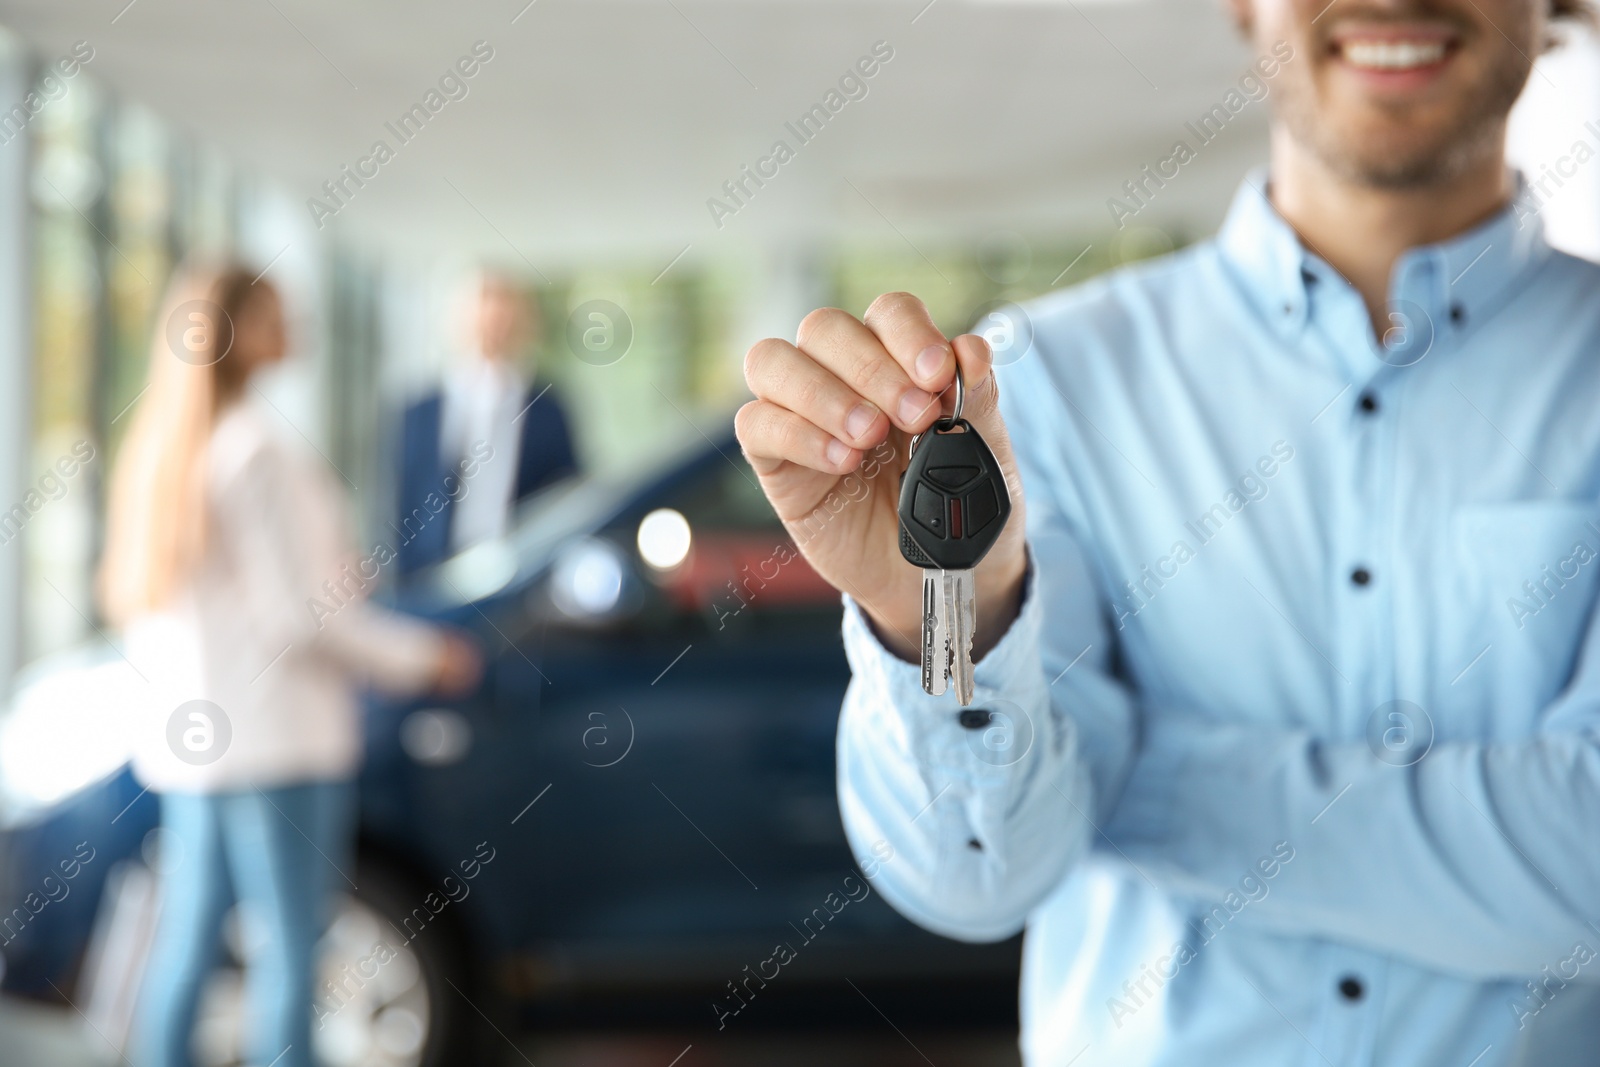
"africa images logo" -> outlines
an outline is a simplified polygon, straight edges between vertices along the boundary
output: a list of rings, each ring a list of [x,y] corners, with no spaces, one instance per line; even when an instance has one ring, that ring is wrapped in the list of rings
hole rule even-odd
[[[708,197],[706,204],[712,221],[720,231],[726,219],[742,210],[769,181],[777,177],[782,167],[797,157],[797,151],[820,135],[831,120],[843,111],[850,102],[864,100],[870,92],[870,81],[895,57],[894,47],[884,40],[873,43],[870,55],[863,55],[839,77],[835,87],[830,87],[821,99],[793,121],[783,123],[787,136],[777,138],[765,154],[756,159],[754,167],[741,163],[738,174],[722,184],[721,196]]]
[[[1265,100],[1270,91],[1269,83],[1295,55],[1292,45],[1280,40],[1274,44],[1269,54],[1260,56],[1239,78],[1235,88],[1230,88],[1221,100],[1195,119],[1184,124],[1185,131],[1195,141],[1192,146],[1187,138],[1176,139],[1170,152],[1152,166],[1146,163],[1135,177],[1124,181],[1122,188],[1127,200],[1112,196],[1106,202],[1112,222],[1118,230],[1125,228],[1128,219],[1137,215],[1153,201],[1157,193],[1181,174],[1183,167],[1199,157],[1201,150],[1220,137],[1226,127],[1251,104]]]
[[[193,766],[204,766],[216,762],[227,750],[231,742],[231,724],[227,716],[219,706],[207,700],[197,699],[180,704],[169,717],[166,728],[166,739],[170,750],[181,761]]]

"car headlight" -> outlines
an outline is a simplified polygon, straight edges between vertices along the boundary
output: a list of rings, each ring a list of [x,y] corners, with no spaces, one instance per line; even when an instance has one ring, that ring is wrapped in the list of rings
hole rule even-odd
[[[659,571],[666,571],[678,567],[688,557],[692,544],[692,531],[689,523],[681,512],[670,508],[659,508],[644,517],[637,530],[637,545],[642,558],[653,568]]]
[[[551,572],[549,595],[556,607],[570,619],[591,621],[605,619],[617,611],[623,600],[626,577],[626,564],[619,549],[609,541],[598,538],[583,538],[565,547],[557,558]]]

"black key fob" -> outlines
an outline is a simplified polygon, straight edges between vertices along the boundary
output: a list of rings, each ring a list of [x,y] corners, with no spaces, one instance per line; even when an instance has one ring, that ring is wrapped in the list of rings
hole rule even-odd
[[[964,570],[974,568],[999,537],[1011,512],[1011,499],[998,463],[979,433],[965,419],[941,420],[914,441],[909,467],[902,477],[898,510],[901,554],[909,563],[924,569]]]

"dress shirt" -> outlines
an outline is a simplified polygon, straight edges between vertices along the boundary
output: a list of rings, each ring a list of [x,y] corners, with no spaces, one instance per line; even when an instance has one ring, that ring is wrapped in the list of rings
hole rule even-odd
[[[169,610],[135,620],[126,630],[127,656],[150,686],[128,696],[141,710],[134,748],[134,772],[150,789],[207,793],[353,777],[361,759],[362,733],[357,687],[364,682],[396,693],[415,692],[427,683],[438,660],[440,640],[431,626],[371,606],[365,598],[389,556],[356,553],[345,533],[340,496],[327,471],[285,443],[265,416],[248,402],[239,402],[218,418],[203,466],[208,522],[204,551],[192,578]],[[199,755],[174,748],[171,717],[194,699],[213,704],[227,724],[213,723]],[[177,736],[190,727],[186,715]]]
[[[1594,619],[1600,568],[1600,267],[1550,249],[1536,221],[1505,210],[1458,238],[1405,252],[1392,271],[1387,343],[1376,340],[1363,299],[1274,212],[1260,172],[1245,180],[1218,237],[1027,304],[1033,347],[996,372],[1025,491],[1030,568],[1021,615],[977,667],[974,709],[922,693],[919,668],[887,653],[848,597],[843,633],[853,673],[838,732],[839,800],[857,856],[892,854],[876,880],[888,901],[924,927],[955,938],[990,941],[1024,931],[1021,1044],[1028,1067],[1555,1066],[1600,1064],[1600,634]]]
[[[526,385],[521,376],[504,361],[473,356],[458,363],[445,382],[440,437],[441,461],[450,470],[469,457],[473,445],[483,441],[493,449],[492,458],[479,467],[466,492],[454,503],[450,531],[451,551],[460,551],[476,543],[504,535],[515,495],[520,443],[516,420],[526,403]]]

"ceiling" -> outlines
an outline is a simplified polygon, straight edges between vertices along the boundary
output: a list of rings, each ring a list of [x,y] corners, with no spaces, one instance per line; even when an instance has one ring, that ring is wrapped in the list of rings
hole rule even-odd
[[[618,0],[457,0],[451,3],[300,0],[2,0],[0,20],[49,58],[83,38],[95,47],[91,76],[278,183],[298,203],[384,140],[395,152],[325,225],[329,231],[395,248],[554,265],[581,257],[707,255],[719,250],[852,239],[912,242],[979,237],[997,230],[1102,232],[1111,224],[1105,201],[1140,167],[1166,156],[1185,123],[1218,102],[1251,59],[1216,2],[1189,0]],[[1192,230],[1215,225],[1244,166],[1264,155],[1265,109],[1253,104],[1138,219]],[[808,144],[787,130],[881,40],[893,54]],[[482,40],[493,55],[404,145],[389,129]],[[795,152],[742,206],[716,220],[706,202],[745,166],[754,168],[780,138]]]

